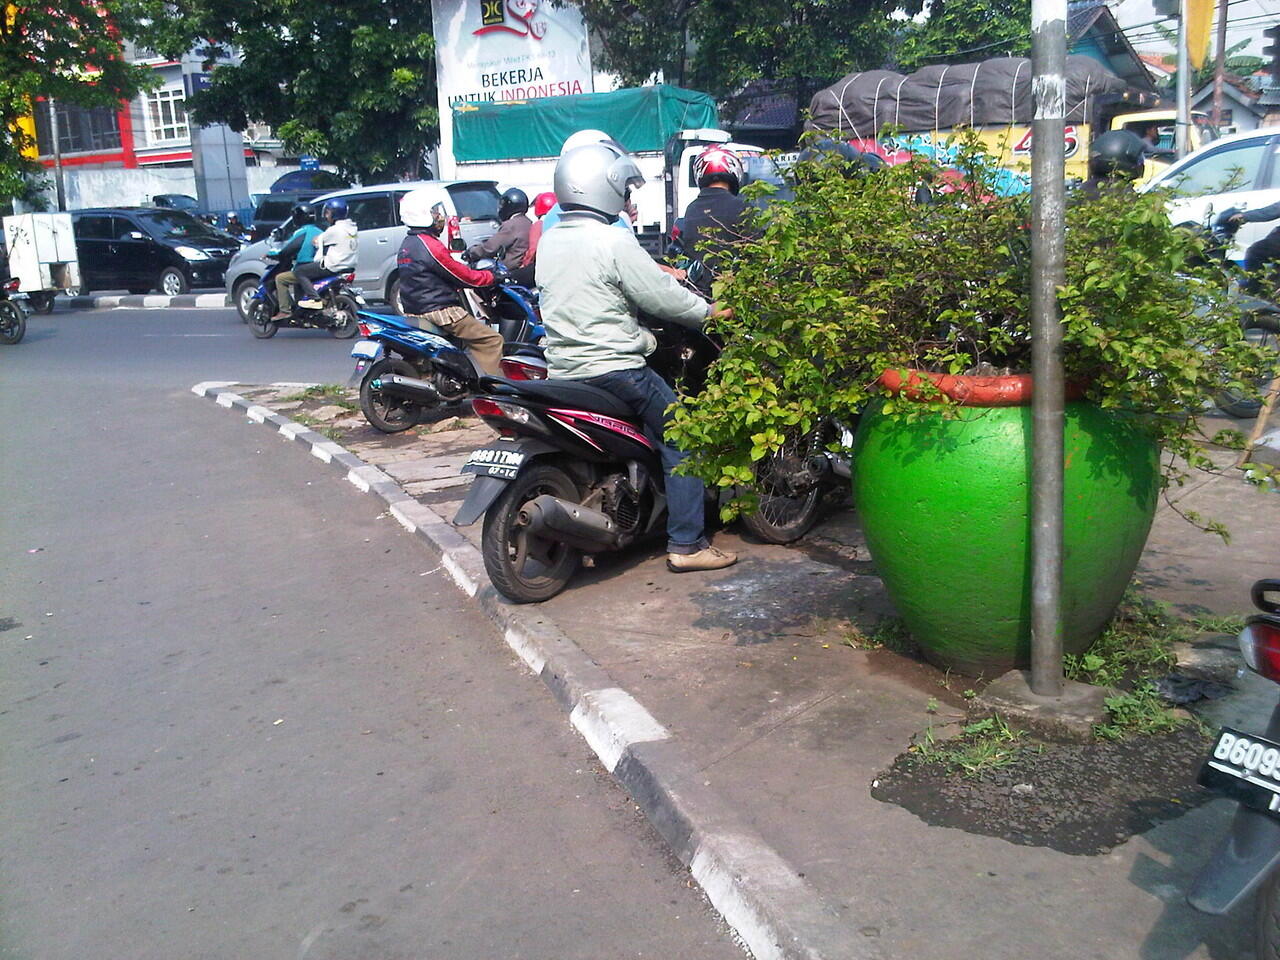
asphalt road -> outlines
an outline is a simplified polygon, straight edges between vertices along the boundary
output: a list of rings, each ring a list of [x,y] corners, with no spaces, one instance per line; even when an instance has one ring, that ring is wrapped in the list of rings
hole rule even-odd
[[[24,343],[0,349],[0,494],[6,507],[0,549],[0,958],[237,958],[305,960],[425,960],[429,958],[739,958],[743,954],[623,793],[609,781],[561,713],[411,537],[367,499],[292,445],[187,392],[197,380],[337,380],[347,375],[347,346],[319,332],[290,333],[259,343],[230,311],[67,311],[33,319]]]

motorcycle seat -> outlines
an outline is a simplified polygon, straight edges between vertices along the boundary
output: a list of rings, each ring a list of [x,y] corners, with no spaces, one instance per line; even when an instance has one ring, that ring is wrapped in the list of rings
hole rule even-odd
[[[486,377],[482,384],[483,389],[496,395],[520,395],[543,402],[578,408],[619,418],[635,418],[636,414],[629,406],[609,392],[582,382],[570,380],[510,380],[499,377]]]

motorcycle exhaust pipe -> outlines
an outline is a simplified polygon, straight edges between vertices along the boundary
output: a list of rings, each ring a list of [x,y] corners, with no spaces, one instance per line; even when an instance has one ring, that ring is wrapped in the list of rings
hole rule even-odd
[[[393,374],[388,374],[378,377],[378,390],[388,396],[420,402],[433,404],[442,402],[442,397],[432,384],[422,379]]]
[[[817,478],[826,478],[831,475],[846,480],[851,478],[851,465],[846,457],[823,453],[810,457],[805,463],[807,469]]]
[[[544,494],[524,504],[519,513],[519,519],[534,535],[566,544],[590,552],[617,546],[619,539],[617,524],[605,514],[597,510],[550,495]]]

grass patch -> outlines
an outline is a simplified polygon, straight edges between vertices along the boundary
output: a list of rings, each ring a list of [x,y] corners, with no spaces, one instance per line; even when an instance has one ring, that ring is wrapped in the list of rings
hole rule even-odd
[[[928,727],[917,742],[909,749],[925,762],[936,763],[953,772],[959,772],[972,777],[986,771],[1009,765],[1025,752],[1041,750],[1041,746],[1029,744],[1020,732],[1011,728],[998,714],[965,725],[957,738],[941,742],[935,738],[932,726]]]
[[[1166,674],[1177,665],[1172,647],[1176,641],[1191,639],[1190,626],[1172,614],[1167,605],[1144,597],[1131,588],[1125,594],[1111,621],[1088,651],[1078,656],[1068,655],[1064,657],[1064,670],[1068,679],[1107,687],[1127,687],[1152,677]]]
[[[1162,734],[1172,732],[1188,722],[1188,718],[1170,708],[1149,681],[1142,681],[1129,691],[1104,700],[1109,719],[1107,723],[1094,725],[1094,734],[1101,739],[1114,741],[1140,734]]]
[[[845,635],[843,639],[844,644],[852,648],[861,650],[882,649],[901,654],[911,654],[915,652],[916,646],[905,626],[904,622],[899,617],[885,617],[880,620],[871,631],[864,631],[857,627],[852,627]]]
[[[345,400],[347,396],[346,387],[336,384],[321,384],[310,386],[296,393],[280,398],[284,402],[303,401],[320,399]]]
[[[1235,635],[1240,633],[1244,627],[1245,617],[1237,615],[1227,615],[1223,616],[1211,615],[1204,615],[1193,618],[1192,623],[1199,630],[1205,632],[1229,634]]]

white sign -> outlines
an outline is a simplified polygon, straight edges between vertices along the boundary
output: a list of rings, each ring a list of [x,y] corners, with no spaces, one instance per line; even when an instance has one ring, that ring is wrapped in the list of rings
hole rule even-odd
[[[440,177],[453,177],[455,170],[452,147],[452,106],[462,101],[507,101],[593,92],[591,66],[585,25],[579,11],[574,6],[554,6],[547,0],[432,0],[441,136],[439,153]]]

